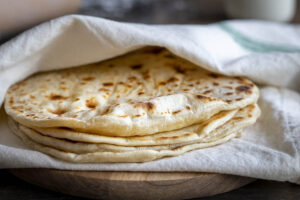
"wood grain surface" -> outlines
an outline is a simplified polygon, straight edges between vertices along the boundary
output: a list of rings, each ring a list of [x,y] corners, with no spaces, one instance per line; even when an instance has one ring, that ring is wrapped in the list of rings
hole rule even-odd
[[[191,173],[189,172],[183,173],[143,172],[106,172],[84,171],[73,171],[46,169],[14,169],[9,171],[16,176],[26,181],[51,190],[82,197],[102,199],[146,199],[187,199],[214,195],[226,192],[240,187],[254,181],[255,179],[230,175],[203,173]]]

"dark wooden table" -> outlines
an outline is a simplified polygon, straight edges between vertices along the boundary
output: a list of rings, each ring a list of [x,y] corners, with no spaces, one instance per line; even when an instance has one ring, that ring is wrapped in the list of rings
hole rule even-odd
[[[124,9],[119,13],[109,12],[93,1],[89,1],[91,5],[90,7],[87,2],[85,5],[78,13],[82,14],[103,17],[121,21],[138,22],[152,24],[205,24],[219,21],[227,19],[223,11],[222,0],[151,0],[146,1],[140,1],[130,8]],[[258,180],[237,190],[207,198],[200,198],[203,200],[253,200],[300,200],[300,186],[285,182],[281,182]],[[76,200],[81,198],[66,195],[44,189],[27,183],[17,178],[10,174],[5,170],[0,170],[0,199],[5,200],[26,199],[33,200],[37,199],[46,200]],[[300,23],[300,14],[299,8],[292,22],[293,23]],[[16,33],[11,35],[0,38],[0,44],[17,34]],[[300,5],[298,2],[298,8]]]
[[[300,186],[294,184],[271,181],[258,180],[239,189],[229,192],[210,197],[205,198],[201,198],[201,200],[254,200],[300,200]],[[75,197],[47,190],[34,185],[29,184],[17,178],[10,174],[5,170],[0,170],[0,200],[13,200],[17,199],[32,200],[38,199],[43,200],[77,200],[82,198]]]

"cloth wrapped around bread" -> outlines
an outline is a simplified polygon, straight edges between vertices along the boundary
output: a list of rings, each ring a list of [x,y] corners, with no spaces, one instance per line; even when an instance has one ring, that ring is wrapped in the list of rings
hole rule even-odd
[[[210,147],[224,143],[242,134],[243,129],[255,123],[260,114],[260,110],[256,103],[259,96],[259,89],[249,80],[242,77],[230,77],[217,74],[207,71],[192,63],[174,55],[164,48],[147,47],[113,59],[102,62],[79,67],[36,74],[23,81],[11,86],[7,93],[5,101],[5,110],[10,117],[9,124],[13,132],[18,136],[30,147],[36,150],[65,161],[81,163],[114,162],[144,162],[170,156],[177,156],[189,151],[202,148]]]

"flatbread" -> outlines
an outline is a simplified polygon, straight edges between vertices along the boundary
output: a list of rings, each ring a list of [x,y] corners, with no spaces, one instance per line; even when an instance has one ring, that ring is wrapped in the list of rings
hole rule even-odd
[[[125,136],[146,135],[179,129],[207,120],[220,111],[238,109],[256,102],[259,95],[258,88],[249,80],[239,77],[229,77],[209,72],[187,61],[172,54],[165,49],[145,48],[129,54],[103,62],[75,68],[36,74],[21,82],[10,87],[7,93],[5,103],[5,110],[14,120],[28,127],[67,127],[77,131],[112,136]]]
[[[219,129],[214,131],[213,135],[207,135],[200,140],[181,143],[165,145],[153,146],[121,146],[109,144],[99,143],[101,144],[87,143],[77,142],[45,136],[34,130],[24,126],[10,119],[10,127],[16,127],[11,129],[16,129],[26,136],[31,140],[39,144],[54,148],[62,151],[81,154],[85,153],[98,152],[124,152],[128,151],[151,150],[169,150],[177,148],[186,145],[196,143],[201,143],[199,142],[205,143],[215,141],[223,138],[227,135],[232,133],[232,131],[228,129],[227,130]],[[241,130],[237,130],[238,134],[242,132]],[[233,131],[237,129],[235,128]]]
[[[59,128],[44,128],[30,127],[44,135],[49,136],[76,141],[95,143],[104,143],[125,146],[151,146],[158,145],[173,144],[191,141],[203,137],[219,126],[225,123],[233,117],[238,110],[234,110],[232,111],[224,111],[212,117],[212,119],[206,121],[200,124],[191,125],[191,126],[183,128],[176,130],[166,132],[158,133],[146,136],[117,137],[115,136],[104,136],[93,134],[88,133],[78,132],[71,130]]]
[[[196,139],[188,141],[184,140],[180,143],[175,143],[169,139],[170,143],[165,145],[155,146],[137,146],[131,147],[125,146],[121,146],[109,144],[101,144],[77,142],[62,139],[58,139],[53,137],[45,136],[34,130],[24,126],[17,123],[12,120],[10,122],[10,126],[12,129],[16,129],[21,132],[25,135],[31,140],[35,142],[46,146],[55,148],[63,151],[82,154],[82,153],[99,152],[121,152],[128,151],[151,150],[169,150],[190,144],[197,143],[203,143],[214,142],[222,139],[228,135],[239,132],[247,126],[254,124],[259,114],[258,110],[250,109],[251,106],[248,106],[248,109],[244,109],[236,113],[236,115],[224,124],[210,131],[208,134],[200,135]],[[246,112],[251,110],[253,112]]]
[[[33,129],[43,135],[63,139],[65,139],[76,142],[95,143],[100,143],[116,145],[121,146],[150,146],[167,145],[174,144],[191,142],[203,139],[205,137],[212,134],[214,130],[223,125],[227,124],[231,129],[245,127],[250,125],[254,123],[260,114],[260,110],[258,106],[254,104],[241,109],[237,112],[238,111],[224,111],[215,115],[211,119],[199,124],[194,125],[177,130],[169,131],[146,136],[118,137],[103,136],[99,135],[73,131],[68,129],[48,128],[38,128],[34,127]]]
[[[174,156],[178,156],[190,151],[197,149],[210,147],[224,143],[235,137],[238,134],[236,133],[229,134],[222,138],[216,141],[212,141],[204,143],[198,143],[190,144],[171,149],[157,150],[152,150],[146,149],[133,151],[111,152],[108,151],[100,152],[82,153],[84,154],[73,153],[56,149],[52,147],[46,146],[33,141],[28,137],[21,131],[14,129],[12,129],[15,134],[20,138],[21,138],[24,143],[30,147],[35,150],[65,161],[69,162],[78,163],[116,163],[145,162],[152,161],[160,158]]]

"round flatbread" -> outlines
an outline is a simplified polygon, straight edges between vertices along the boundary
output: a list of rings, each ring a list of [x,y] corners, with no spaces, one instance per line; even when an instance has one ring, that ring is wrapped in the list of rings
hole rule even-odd
[[[176,148],[170,149],[157,150],[145,149],[132,151],[128,151],[116,152],[108,151],[85,153],[81,154],[64,151],[51,147],[40,144],[32,140],[28,137],[21,131],[12,129],[15,134],[20,138],[21,138],[24,143],[29,146],[33,149],[46,154],[54,157],[68,162],[79,163],[116,163],[145,162],[152,161],[160,158],[174,156],[178,156],[182,154],[196,149],[205,148],[221,144],[226,142],[235,137],[239,133],[233,133],[226,136],[216,141],[212,141],[204,143],[197,143],[185,145]]]
[[[218,140],[221,140],[228,135],[234,133],[239,132],[246,127],[254,123],[259,115],[259,111],[258,107],[254,107],[254,109],[251,109],[252,106],[248,106],[248,107],[236,113],[234,117],[233,117],[225,123],[212,130],[206,134],[200,134],[192,140],[184,140],[183,139],[181,143],[177,143],[171,140],[177,138],[171,137],[169,139],[169,144],[152,146],[122,146],[111,144],[106,144],[102,143],[98,144],[92,143],[78,142],[46,136],[32,129],[19,124],[12,120],[9,121],[10,127],[14,130],[20,131],[30,139],[37,143],[50,147],[52,147],[63,151],[82,154],[82,153],[99,152],[122,152],[129,151],[152,150],[171,150],[186,145],[196,143],[203,143],[214,142]],[[198,134],[196,131],[194,134]]]
[[[145,136],[119,137],[103,136],[99,135],[73,131],[73,130],[54,128],[42,128],[30,127],[43,135],[57,138],[64,139],[76,142],[94,143],[98,143],[111,144],[121,146],[149,146],[166,145],[190,142],[200,140],[206,136],[213,133],[213,131],[219,127],[228,123],[232,126],[246,127],[254,123],[260,114],[260,109],[255,103],[254,105],[250,105],[237,111],[224,111],[215,115],[210,119],[200,124],[196,124],[191,126],[176,130]]]
[[[29,127],[66,127],[77,131],[112,136],[125,136],[146,135],[179,129],[204,121],[221,111],[238,109],[256,102],[259,95],[258,88],[249,80],[239,77],[227,77],[209,72],[187,61],[172,54],[164,49],[145,48],[126,55],[103,62],[86,66],[57,71],[36,74],[21,82],[10,87],[7,93],[5,103],[5,110],[14,120]]]
[[[102,136],[100,135],[81,132],[77,132],[73,130],[64,129],[58,128],[44,128],[30,127],[43,135],[64,139],[78,142],[79,141],[83,142],[96,143],[101,143],[112,144],[122,146],[147,146],[164,145],[173,144],[192,141],[203,137],[208,134],[213,130],[225,123],[233,117],[238,110],[234,110],[232,111],[224,111],[212,117],[212,119],[206,121],[200,124],[193,125],[183,128],[171,131],[165,132],[144,136],[119,137],[113,136]]]
[[[104,144],[100,143],[98,144],[77,142],[45,136],[34,130],[24,126],[12,120],[10,126],[15,126],[16,128],[11,129],[17,129],[20,133],[25,135],[31,140],[39,144],[54,148],[62,151],[81,154],[95,152],[125,152],[129,151],[152,150],[169,150],[177,148],[186,145],[196,143],[205,143],[209,142],[216,141],[225,137],[235,131],[239,133],[243,131],[234,129],[235,130],[224,129],[224,130],[220,128],[214,131],[211,136],[209,135],[200,139],[196,141],[166,145],[152,146],[121,146],[109,144]]]

